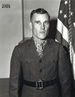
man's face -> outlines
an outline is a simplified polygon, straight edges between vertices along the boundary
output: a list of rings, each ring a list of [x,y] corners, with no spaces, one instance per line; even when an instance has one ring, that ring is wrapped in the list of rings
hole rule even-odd
[[[39,39],[45,39],[49,31],[49,18],[47,14],[39,14],[35,13],[32,18],[31,24],[32,32],[33,37],[35,37]]]

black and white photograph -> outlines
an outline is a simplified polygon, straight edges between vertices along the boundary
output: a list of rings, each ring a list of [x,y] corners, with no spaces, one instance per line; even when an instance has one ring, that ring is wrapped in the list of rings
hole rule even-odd
[[[75,97],[75,36],[75,0],[0,0],[0,97]]]

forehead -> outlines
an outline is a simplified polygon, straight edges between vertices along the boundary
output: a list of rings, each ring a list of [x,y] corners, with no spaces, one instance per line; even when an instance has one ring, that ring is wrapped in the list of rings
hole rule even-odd
[[[48,21],[49,20],[49,16],[46,14],[39,14],[35,13],[34,15],[33,13],[32,21]]]

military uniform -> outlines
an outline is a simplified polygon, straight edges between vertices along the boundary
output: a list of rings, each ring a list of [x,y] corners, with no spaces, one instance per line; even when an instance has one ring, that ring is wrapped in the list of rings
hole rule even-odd
[[[21,43],[15,47],[13,52],[11,60],[10,75],[10,84],[9,93],[10,97],[60,97],[59,95],[61,92],[62,97],[71,97],[72,75],[70,64],[69,58],[68,58],[67,54],[62,46],[54,41],[55,40],[49,39],[51,40],[47,40],[47,42],[44,48],[43,52],[43,56],[41,57],[40,58],[36,50],[35,44],[33,38],[30,39],[25,41],[26,42]],[[56,80],[57,81],[53,83],[55,84],[50,84],[45,87],[44,88],[42,83],[42,85],[38,84],[38,86],[32,85],[34,84],[29,85],[25,85],[28,83],[25,84],[25,81],[36,82],[41,81],[43,84],[43,81],[51,81],[52,79],[52,82]],[[39,88],[40,86],[42,87],[41,89]]]

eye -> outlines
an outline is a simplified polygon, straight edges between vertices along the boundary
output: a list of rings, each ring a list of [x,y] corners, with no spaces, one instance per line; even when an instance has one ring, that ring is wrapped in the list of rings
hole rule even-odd
[[[35,21],[35,23],[40,24],[40,21]]]
[[[49,24],[49,21],[45,21],[44,24],[47,25]]]

